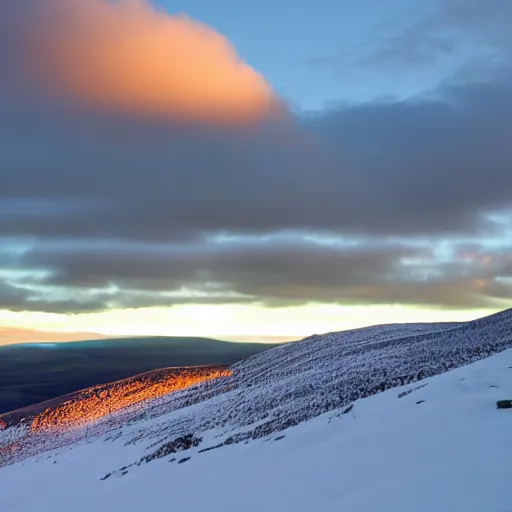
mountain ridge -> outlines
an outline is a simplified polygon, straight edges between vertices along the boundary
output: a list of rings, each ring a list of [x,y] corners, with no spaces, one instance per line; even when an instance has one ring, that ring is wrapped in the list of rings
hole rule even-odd
[[[238,343],[205,338],[157,337],[134,337],[126,338],[78,341],[49,344],[26,344],[0,346],[0,414],[32,405],[93,386],[107,383],[148,371],[167,367],[198,366],[216,364],[231,364],[248,356],[277,345],[260,343]]]
[[[333,409],[282,431],[241,443],[222,443],[229,429],[211,425],[209,429],[175,437],[169,435],[163,444],[155,438],[151,429],[163,421],[168,427],[181,421],[186,410],[192,414],[222,399],[212,382],[202,384],[194,390],[203,395],[203,402],[138,419],[121,413],[122,422],[103,421],[85,437],[71,433],[74,442],[66,444],[51,443],[28,460],[0,468],[0,510],[11,512],[35,512],[48,505],[56,512],[61,512],[165,510],[170,507],[197,512],[207,509],[216,512],[253,512],[285,510],[335,512],[343,509],[364,512],[421,512],[463,510],[467,512],[506,512],[510,506],[510,458],[507,450],[512,422],[511,411],[497,410],[496,403],[512,390],[512,349],[507,349],[467,365],[354,401],[347,407]],[[192,388],[146,403],[146,414],[159,405],[164,406],[183,399]],[[14,432],[11,438],[11,448],[23,439]],[[500,316],[490,322],[507,322],[507,317]],[[0,431],[0,455],[5,450]],[[493,332],[509,328],[503,325]],[[206,399],[206,388],[212,395]]]
[[[4,465],[41,453],[50,448],[70,446],[77,441],[104,437],[107,432],[120,432],[116,438],[128,445],[142,443],[153,447],[164,446],[186,436],[199,436],[213,429],[217,431],[215,444],[223,446],[252,441],[277,433],[327,412],[345,408],[355,401],[395,387],[413,383],[479,360],[512,347],[512,310],[471,322],[455,324],[404,324],[383,326],[313,336],[254,355],[229,367],[230,375],[133,405],[87,426],[86,433],[82,428],[60,431],[54,435],[42,432],[30,433],[14,457],[4,457]]]

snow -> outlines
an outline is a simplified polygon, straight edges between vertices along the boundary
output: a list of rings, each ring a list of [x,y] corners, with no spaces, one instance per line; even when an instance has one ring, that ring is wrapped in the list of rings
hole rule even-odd
[[[512,397],[512,349],[468,365],[424,380],[388,390],[357,401],[350,413],[342,414],[344,407],[327,412],[285,430],[244,443],[230,445],[202,453],[197,452],[217,443],[224,427],[216,427],[201,434],[203,440],[198,447],[130,468],[124,476],[120,471],[105,480],[99,479],[147,454],[147,442],[124,444],[131,435],[162,421],[161,417],[147,419],[143,422],[121,427],[124,434],[115,441],[106,441],[116,430],[0,468],[0,512],[28,512],[46,510],[62,512],[173,510],[224,512],[318,511],[323,512],[512,512],[510,437],[512,430],[512,410],[498,410],[495,401]],[[200,403],[171,412],[165,417],[168,424],[184,415],[201,410]],[[225,405],[227,392],[209,399],[211,407],[216,403]],[[168,462],[173,458],[191,457],[186,463]]]
[[[113,438],[128,444],[145,444],[147,456],[164,444],[186,435],[203,435],[207,430],[218,429],[216,443],[234,444],[265,437],[384,390],[433,376],[478,360],[512,347],[512,309],[477,321],[455,324],[417,324],[387,325],[314,336],[258,354],[231,366],[232,376],[208,382],[149,401],[145,401],[107,416],[86,428],[47,434],[43,432],[32,433],[18,443],[16,451],[0,451],[0,466],[22,460],[28,457],[110,433]],[[15,425],[20,416],[7,414],[1,417],[9,425]]]

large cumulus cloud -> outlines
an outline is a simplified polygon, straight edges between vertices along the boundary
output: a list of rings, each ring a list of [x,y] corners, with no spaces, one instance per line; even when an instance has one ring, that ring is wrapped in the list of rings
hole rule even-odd
[[[19,5],[6,8],[7,15],[2,26],[11,33],[10,51],[22,64],[16,67],[26,84],[34,83],[50,96],[77,101],[92,107],[166,118],[170,116],[188,119],[214,120],[222,122],[237,121],[260,117],[278,103],[266,80],[240,59],[226,38],[209,27],[182,15],[171,16],[155,8],[145,0],[125,0],[113,2],[106,0],[45,0],[41,2],[21,0]]]

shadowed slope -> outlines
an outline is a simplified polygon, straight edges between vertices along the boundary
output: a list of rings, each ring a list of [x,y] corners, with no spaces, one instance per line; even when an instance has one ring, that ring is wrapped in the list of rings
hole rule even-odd
[[[98,340],[52,344],[25,344],[0,347],[0,414],[64,395],[81,389],[122,379],[144,372],[160,368],[171,367],[231,364],[275,345],[258,343],[234,343],[202,338],[187,338],[153,337],[151,338],[137,338]]]

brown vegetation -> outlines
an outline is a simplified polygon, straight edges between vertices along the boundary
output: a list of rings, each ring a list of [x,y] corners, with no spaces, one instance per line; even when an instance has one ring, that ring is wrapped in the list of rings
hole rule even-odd
[[[110,414],[146,400],[153,399],[171,392],[181,390],[205,381],[230,376],[232,372],[226,369],[208,368],[188,368],[169,373],[159,380],[155,380],[144,376],[112,384],[107,387],[100,386],[83,391],[78,396],[55,407],[50,407],[33,418],[30,429],[34,432],[53,430],[65,430],[85,426]]]

